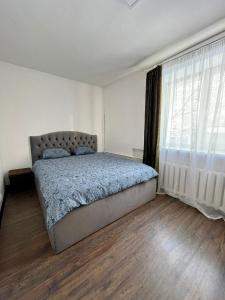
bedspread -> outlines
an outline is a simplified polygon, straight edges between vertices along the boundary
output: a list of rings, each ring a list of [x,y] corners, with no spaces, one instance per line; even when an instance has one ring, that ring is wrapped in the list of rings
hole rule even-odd
[[[158,175],[154,169],[142,163],[118,155],[107,153],[96,153],[87,155],[73,156],[55,159],[44,159],[36,161],[33,167],[33,171],[44,200],[43,206],[46,211],[46,224],[48,229],[74,209],[82,205],[87,205],[97,200],[104,198],[138,184],[145,182]]]

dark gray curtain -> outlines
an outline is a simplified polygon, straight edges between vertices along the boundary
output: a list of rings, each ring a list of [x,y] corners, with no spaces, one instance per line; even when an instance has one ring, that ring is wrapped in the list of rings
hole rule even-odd
[[[148,165],[158,170],[158,159],[159,127],[160,113],[161,91],[161,87],[162,67],[158,66],[147,73],[146,82],[145,119],[144,142],[144,151],[143,162]]]

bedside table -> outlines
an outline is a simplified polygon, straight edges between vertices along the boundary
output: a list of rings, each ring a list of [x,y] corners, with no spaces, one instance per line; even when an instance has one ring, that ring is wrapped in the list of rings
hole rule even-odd
[[[32,172],[31,168],[23,168],[25,169],[20,169],[10,170],[8,173],[10,184],[9,189],[10,187],[10,191],[15,191],[13,192],[20,191],[24,191],[28,189],[30,189],[34,187],[34,176]]]

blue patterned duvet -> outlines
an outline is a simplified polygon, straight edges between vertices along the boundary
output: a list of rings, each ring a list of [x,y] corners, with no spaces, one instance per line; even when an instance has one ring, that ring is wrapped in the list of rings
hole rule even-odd
[[[36,161],[33,167],[33,171],[37,180],[44,199],[44,205],[46,212],[46,223],[49,228],[74,209],[82,205],[87,205],[95,201],[106,197],[140,183],[145,182],[158,175],[156,171],[150,167],[146,165],[133,160],[127,159],[118,155],[107,153],[96,153],[87,155],[64,157],[64,158],[41,160]]]

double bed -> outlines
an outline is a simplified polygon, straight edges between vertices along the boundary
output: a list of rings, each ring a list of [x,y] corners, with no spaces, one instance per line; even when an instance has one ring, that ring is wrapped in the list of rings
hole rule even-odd
[[[45,222],[52,248],[58,253],[89,235],[133,210],[151,200],[155,197],[156,187],[156,180],[157,174],[155,170],[148,166],[134,160],[110,153],[97,153],[97,136],[84,133],[70,132],[58,132],[37,136],[30,137],[31,151],[36,186],[43,212]],[[79,146],[87,146],[96,152],[94,154],[78,155],[72,155],[67,157],[52,159],[42,159],[42,153],[45,149],[58,148],[62,148],[71,153]]]

